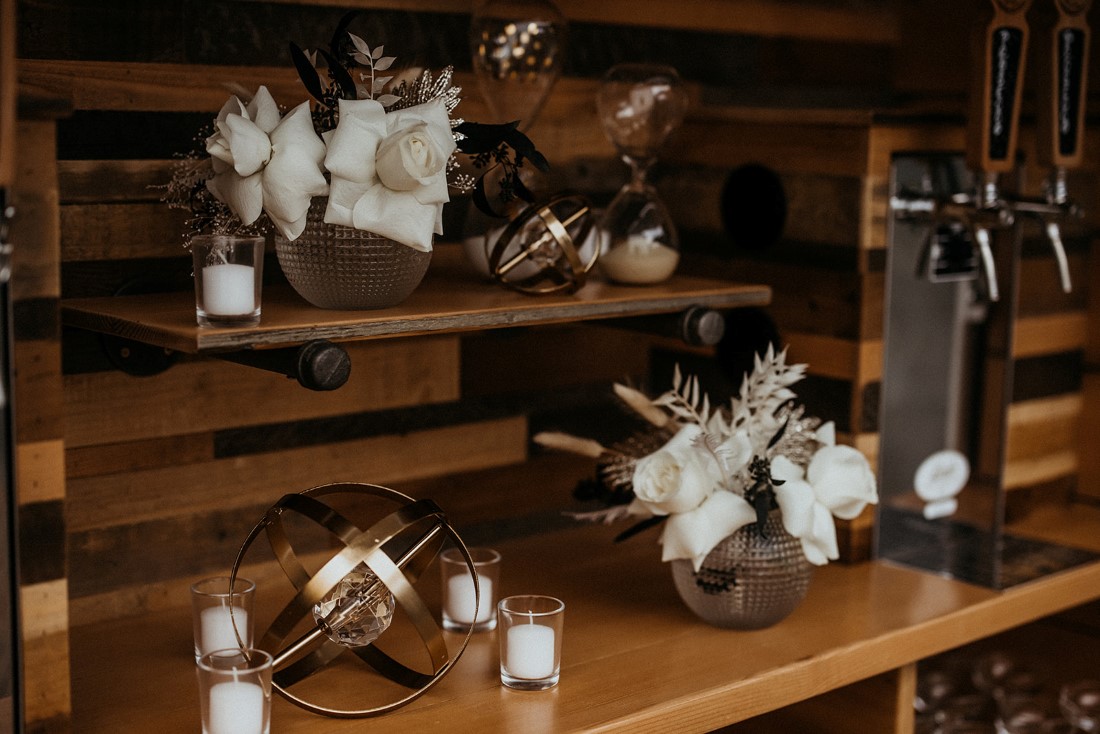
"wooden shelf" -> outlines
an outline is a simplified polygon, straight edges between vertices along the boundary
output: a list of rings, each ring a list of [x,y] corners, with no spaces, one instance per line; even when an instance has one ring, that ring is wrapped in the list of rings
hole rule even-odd
[[[526,296],[482,280],[466,266],[457,247],[438,247],[424,282],[402,305],[371,311],[337,311],[314,308],[287,286],[265,288],[261,325],[247,328],[199,328],[194,321],[194,295],[188,292],[65,300],[62,304],[62,323],[186,353],[198,353],[285,346],[318,339],[337,341],[463,331],[671,313],[698,306],[721,309],[768,304],[771,288],[688,276],[675,276],[668,282],[654,286],[628,288],[593,279],[574,295]]]
[[[611,542],[617,528],[587,525],[498,545],[505,559],[501,593],[544,593],[560,597],[567,603],[561,682],[555,690],[539,693],[509,691],[499,684],[495,632],[478,634],[451,673],[423,696],[402,709],[369,722],[328,719],[309,714],[277,698],[273,705],[273,734],[374,731],[581,732],[706,732],[864,681],[902,679],[911,687],[914,662],[1100,597],[1100,563],[1083,566],[998,592],[878,561],[849,566],[834,564],[816,570],[807,599],[790,617],[770,629],[748,632],[716,629],[697,620],[679,600],[651,533],[621,544]],[[180,583],[177,608],[120,622],[74,628],[71,634],[74,724],[83,731],[197,731],[199,720],[185,584]],[[326,687],[363,703],[362,674],[349,672],[327,678]],[[884,690],[886,716],[904,717],[905,696],[877,686],[852,686],[851,691]],[[1099,528],[1096,513],[1071,522]],[[867,711],[867,701],[849,700],[847,711]],[[274,615],[274,607],[257,612],[262,624]],[[259,579],[260,594],[272,579]],[[423,582],[430,593],[434,575]]]

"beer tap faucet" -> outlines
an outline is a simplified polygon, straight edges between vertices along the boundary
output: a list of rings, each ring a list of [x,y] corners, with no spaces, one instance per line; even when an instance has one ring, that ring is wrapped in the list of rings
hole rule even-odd
[[[1046,93],[1039,113],[1040,139],[1038,145],[1040,161],[1051,169],[1045,188],[1045,201],[1047,209],[1036,212],[1042,223],[1057,263],[1062,290],[1068,294],[1072,288],[1067,259],[1061,236],[1061,224],[1069,218],[1082,216],[1080,209],[1070,198],[1067,185],[1067,171],[1080,165],[1083,157],[1084,116],[1090,34],[1086,17],[1092,0],[1054,0],[1059,14],[1050,38],[1050,74],[1040,88]]]
[[[969,128],[967,164],[975,174],[976,188],[971,200],[963,206],[963,215],[969,224],[980,258],[990,301],[999,301],[999,291],[993,253],[991,230],[1011,226],[1015,219],[1015,207],[1001,196],[999,177],[1014,170],[1017,144],[1018,124],[1028,40],[1028,28],[1025,16],[1033,0],[993,0],[994,14],[978,46],[982,56],[978,80],[980,87],[971,99],[975,107]]]

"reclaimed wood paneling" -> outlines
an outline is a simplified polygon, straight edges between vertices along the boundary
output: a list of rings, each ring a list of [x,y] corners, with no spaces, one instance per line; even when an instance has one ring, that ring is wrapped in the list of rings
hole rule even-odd
[[[69,646],[69,625],[67,587],[64,578],[50,582],[26,586],[21,589],[20,602],[23,613],[23,657],[24,718],[29,731],[57,731],[66,730],[71,704]]]
[[[453,337],[423,338],[349,344],[347,349],[355,366],[347,384],[337,391],[322,393],[308,391],[284,376],[214,359],[178,363],[160,376],[134,377],[116,371],[65,376],[65,416],[69,448],[200,432],[234,426],[248,426],[356,412],[356,406],[369,405],[376,409],[452,400],[458,397],[459,361],[458,341]]]
[[[526,457],[526,423],[522,417],[434,429],[404,435],[394,434],[360,440],[329,443],[269,453],[256,453],[201,463],[69,480],[67,510],[70,533],[227,508],[269,504],[283,494],[316,485],[339,481],[370,481],[383,484],[400,479],[422,478],[453,472],[520,462]]]
[[[64,511],[65,483],[61,474],[64,434],[61,388],[59,309],[60,260],[55,125],[53,120],[23,121],[16,125],[14,202],[18,215],[13,221],[9,239],[13,244],[11,297],[21,323],[13,329],[13,368],[14,458],[20,462],[15,468],[17,515],[20,526],[20,581],[24,716],[28,727],[65,726],[71,709],[69,681],[66,540]]]

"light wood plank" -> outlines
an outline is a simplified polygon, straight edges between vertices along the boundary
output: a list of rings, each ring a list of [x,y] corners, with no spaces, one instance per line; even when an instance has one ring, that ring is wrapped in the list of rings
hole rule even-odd
[[[16,446],[16,484],[18,501],[21,505],[31,503],[65,499],[65,477],[64,442],[59,439],[42,441],[21,443]]]
[[[351,376],[346,384],[334,392],[314,392],[281,375],[218,360],[185,361],[154,377],[134,377],[116,371],[65,376],[64,380],[66,435],[68,448],[132,441],[227,428],[307,419],[458,399],[459,349],[457,338],[445,336],[349,345],[347,349],[353,361]]]
[[[71,480],[68,487],[67,510],[68,529],[70,533],[219,510],[269,505],[283,495],[321,484],[342,481],[366,481],[383,484],[519,462],[527,458],[527,422],[522,416],[414,432],[404,435],[389,435],[224,459],[206,463]]]
[[[1100,563],[1081,567],[1000,593],[885,564],[831,565],[817,570],[805,603],[776,627],[751,633],[720,630],[698,622],[678,600],[656,546],[640,538],[617,546],[609,543],[615,529],[589,526],[500,545],[507,564],[501,593],[535,590],[560,596],[568,604],[561,684],[549,695],[518,694],[500,689],[495,635],[477,635],[452,673],[426,695],[394,713],[370,722],[377,732],[429,730],[443,720],[454,730],[487,732],[555,731],[705,732],[912,664],[917,660],[1093,599],[1100,591]],[[189,656],[189,611],[184,608],[134,619],[132,624],[91,625],[74,632],[75,711],[90,731],[138,731],[151,726],[189,728],[198,720]],[[310,731],[359,731],[362,721],[321,720],[276,699],[273,711],[276,729],[285,734]],[[349,671],[329,681],[352,696],[360,679]],[[165,702],[146,693],[167,687],[183,694]],[[146,662],[140,670],[129,662],[137,654]]]
[[[67,583],[64,579],[21,587],[20,602],[22,615],[24,714],[26,722],[45,722],[66,717],[71,710],[69,643],[68,630]]]
[[[1013,356],[1017,358],[1029,357],[1084,349],[1087,343],[1088,323],[1088,315],[1084,312],[1066,312],[1022,317],[1014,321]]]

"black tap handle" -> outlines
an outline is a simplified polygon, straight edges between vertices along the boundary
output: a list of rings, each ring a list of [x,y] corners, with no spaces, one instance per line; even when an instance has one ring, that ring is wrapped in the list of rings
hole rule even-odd
[[[979,86],[972,98],[976,106],[969,130],[968,161],[971,169],[988,174],[1006,173],[1014,168],[1020,106],[1029,34],[1025,16],[1032,0],[993,0],[994,14],[976,47],[981,54],[978,80]]]
[[[1039,147],[1040,161],[1052,167],[1071,168],[1079,166],[1082,161],[1090,38],[1087,14],[1092,0],[1055,0],[1059,15],[1050,36],[1049,70],[1041,87],[1044,93],[1043,106],[1039,116],[1042,136]]]

